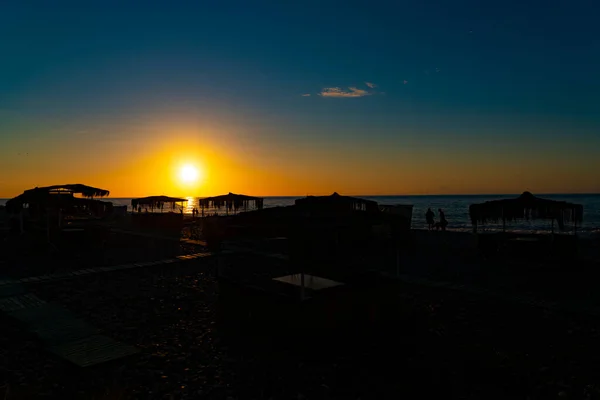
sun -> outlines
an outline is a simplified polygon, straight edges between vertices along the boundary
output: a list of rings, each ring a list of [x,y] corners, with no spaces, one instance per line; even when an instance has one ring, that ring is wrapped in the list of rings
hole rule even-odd
[[[199,169],[192,165],[185,165],[180,168],[179,174],[180,180],[184,183],[194,183],[198,180],[199,176]]]

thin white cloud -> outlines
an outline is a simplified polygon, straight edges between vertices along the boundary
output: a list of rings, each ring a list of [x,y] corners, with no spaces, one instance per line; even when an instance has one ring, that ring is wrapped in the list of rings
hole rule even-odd
[[[306,93],[301,95],[303,97],[309,97],[312,95],[310,93]]]
[[[348,98],[354,98],[367,96],[373,94],[367,90],[359,89],[355,87],[349,87],[347,91],[338,87],[331,87],[329,88],[324,88],[319,94],[320,96],[325,97]]]
[[[377,87],[377,85],[371,82],[365,82],[365,83],[368,87],[372,89]]]
[[[405,85],[409,82],[406,80],[404,80],[403,83]]]

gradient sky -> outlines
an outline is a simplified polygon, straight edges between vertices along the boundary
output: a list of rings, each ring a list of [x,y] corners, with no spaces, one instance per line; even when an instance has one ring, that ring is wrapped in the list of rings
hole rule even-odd
[[[0,197],[12,197],[31,187],[76,182],[109,189],[113,198],[161,194],[202,196],[233,192],[260,195],[348,194],[390,194],[533,193],[600,192],[600,4],[596,1],[275,1],[1,1],[0,5]],[[177,181],[177,169],[188,162],[203,170],[202,184],[186,186]]]

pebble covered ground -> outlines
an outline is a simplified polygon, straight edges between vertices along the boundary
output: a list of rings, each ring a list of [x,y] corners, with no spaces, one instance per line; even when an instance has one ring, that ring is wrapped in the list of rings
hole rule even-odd
[[[350,334],[329,350],[304,348],[273,349],[231,346],[222,339],[215,321],[215,306],[218,294],[217,282],[204,270],[163,270],[133,270],[102,274],[29,287],[41,298],[60,303],[103,331],[106,335],[141,348],[141,355],[88,369],[78,369],[44,352],[36,338],[13,320],[3,316],[0,322],[0,368],[4,368],[1,378],[9,383],[9,399],[24,398],[140,399],[317,399],[424,398],[428,397],[466,399],[600,399],[600,379],[597,373],[600,362],[600,334],[598,320],[554,314],[538,309],[501,303],[455,292],[404,286],[398,288],[397,328],[370,340],[355,340]]]

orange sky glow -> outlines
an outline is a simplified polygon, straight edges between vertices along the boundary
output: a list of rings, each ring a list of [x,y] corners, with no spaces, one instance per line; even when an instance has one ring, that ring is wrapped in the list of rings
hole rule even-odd
[[[139,197],[163,194],[173,196],[211,196],[230,192],[261,196],[297,196],[339,193],[351,195],[489,194],[518,193],[527,190],[537,193],[590,193],[600,191],[593,172],[598,163],[590,149],[580,148],[566,149],[579,155],[577,162],[560,155],[566,145],[548,145],[543,151],[531,152],[526,146],[516,147],[499,143],[489,145],[490,151],[473,151],[465,145],[450,149],[435,147],[435,137],[428,143],[408,139],[387,141],[357,139],[350,142],[334,138],[321,138],[317,146],[314,137],[306,136],[264,138],[255,134],[252,129],[236,124],[180,123],[172,117],[158,123],[156,118],[148,118],[139,123],[122,127],[132,133],[125,135],[110,134],[90,136],[76,130],[58,137],[47,135],[29,141],[26,134],[16,138],[0,151],[0,170],[12,172],[0,175],[0,198],[11,198],[32,187],[69,183],[81,183],[109,190],[112,197]],[[201,174],[196,182],[183,182],[179,176],[183,165],[193,165]],[[24,131],[43,129],[34,125],[24,127]]]
[[[584,168],[559,163],[550,175],[542,160],[530,160],[526,169],[522,165],[504,166],[502,174],[497,174],[497,163],[473,157],[458,159],[450,166],[433,157],[416,157],[400,152],[396,160],[382,149],[378,158],[365,149],[359,154],[348,151],[335,157],[328,155],[328,149],[314,150],[306,156],[301,148],[280,148],[278,154],[272,156],[246,153],[240,148],[217,143],[194,143],[188,137],[156,145],[123,143],[122,148],[103,154],[83,154],[73,153],[67,144],[60,152],[36,155],[35,149],[30,151],[28,162],[5,158],[1,163],[15,172],[0,178],[0,198],[10,198],[31,187],[68,183],[82,183],[110,190],[110,197],[138,197],[163,194],[174,196],[209,196],[231,192],[262,196],[303,196],[309,194],[329,194],[334,191],[351,195],[427,194],[514,193],[528,189],[537,193],[581,192],[583,188],[595,188],[592,176],[576,170]],[[180,177],[183,166],[192,166],[198,170],[199,178],[193,182],[184,182]]]

